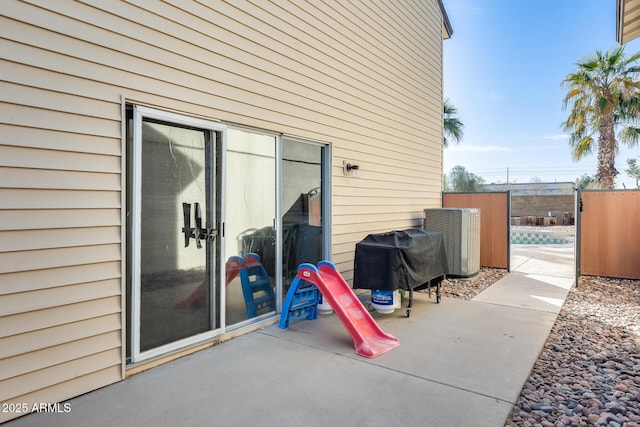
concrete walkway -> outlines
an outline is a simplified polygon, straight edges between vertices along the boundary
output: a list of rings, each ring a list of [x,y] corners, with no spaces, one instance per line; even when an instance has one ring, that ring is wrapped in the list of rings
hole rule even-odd
[[[503,426],[542,347],[573,281],[573,246],[537,246],[513,245],[512,250],[512,272],[471,301],[443,298],[441,305],[423,293],[416,293],[411,318],[404,317],[404,308],[388,315],[373,314],[382,329],[400,338],[399,347],[372,360],[355,355],[351,338],[335,315],[321,315],[317,321],[297,320],[285,331],[274,325],[142,373],[122,382],[71,400],[71,412],[59,414],[34,414],[6,423],[7,427],[32,426],[246,426],[250,425],[271,426]]]

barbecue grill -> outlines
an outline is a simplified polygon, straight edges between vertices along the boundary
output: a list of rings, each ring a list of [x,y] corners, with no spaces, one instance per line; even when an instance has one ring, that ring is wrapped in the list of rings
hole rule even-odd
[[[436,302],[440,304],[441,294],[441,282],[447,273],[447,262],[442,232],[411,229],[378,234],[371,234],[356,244],[353,285],[354,289],[363,289],[393,291],[400,289],[409,290],[409,304],[406,310],[406,317],[410,316],[413,300],[413,290],[428,289],[431,298],[431,285],[436,284]]]

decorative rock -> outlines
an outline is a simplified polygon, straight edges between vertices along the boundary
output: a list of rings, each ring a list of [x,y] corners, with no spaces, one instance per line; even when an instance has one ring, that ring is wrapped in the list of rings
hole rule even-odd
[[[578,426],[640,427],[640,281],[591,277],[581,277],[577,286],[572,288],[559,314],[542,351],[521,393],[520,398],[507,425]],[[531,410],[524,417],[519,411],[525,407]],[[523,421],[514,421],[518,417]]]
[[[468,279],[461,279],[447,278],[442,281],[442,292],[445,297],[451,297],[466,300],[470,300],[478,294],[506,275],[507,271],[503,269],[495,269],[484,267],[481,268],[478,274]]]

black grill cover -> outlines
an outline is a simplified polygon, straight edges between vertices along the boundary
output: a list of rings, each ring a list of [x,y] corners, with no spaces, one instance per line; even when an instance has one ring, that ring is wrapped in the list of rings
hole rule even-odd
[[[395,290],[399,288],[408,290],[413,289],[447,273],[447,263],[443,238],[441,232],[412,229],[369,235],[356,245],[355,258],[355,267],[353,285],[354,289]]]

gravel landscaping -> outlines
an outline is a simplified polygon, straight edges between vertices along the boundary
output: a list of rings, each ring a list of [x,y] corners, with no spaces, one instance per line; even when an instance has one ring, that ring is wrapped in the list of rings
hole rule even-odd
[[[537,361],[505,426],[585,426],[640,427],[640,281],[581,277],[577,287],[572,288]]]
[[[485,289],[507,274],[507,270],[482,267],[478,274],[470,278],[447,278],[442,281],[442,293],[444,297],[450,297],[459,299],[470,300]]]
[[[560,313],[505,426],[558,426],[640,427],[640,281],[592,277],[581,277],[577,286],[572,288]],[[478,276],[468,279],[445,279],[443,290],[445,296],[469,300],[505,275],[505,270],[482,268]]]

